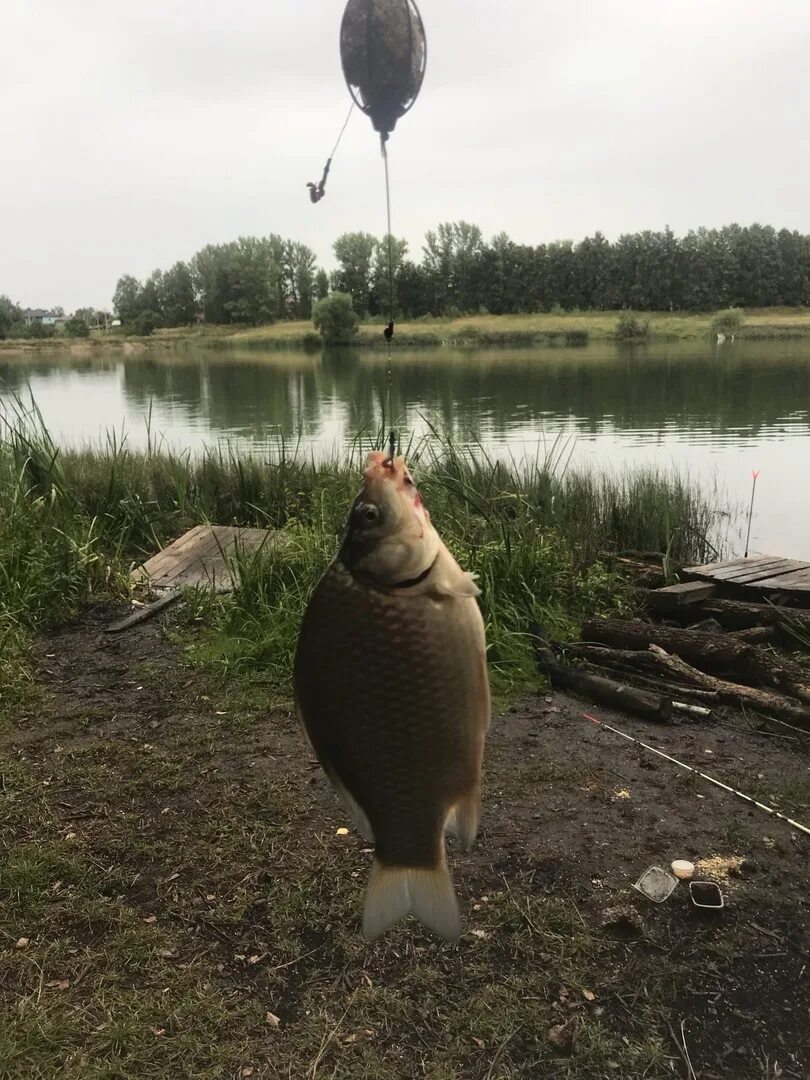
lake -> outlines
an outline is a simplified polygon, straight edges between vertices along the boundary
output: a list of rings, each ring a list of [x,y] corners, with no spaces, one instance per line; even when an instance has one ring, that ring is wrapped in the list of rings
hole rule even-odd
[[[403,432],[421,434],[430,421],[463,443],[514,459],[544,453],[560,439],[570,448],[572,465],[618,470],[653,464],[688,472],[736,513],[729,541],[741,553],[740,532],[751,491],[752,469],[760,469],[751,550],[810,559],[810,341],[747,341],[623,347],[605,345],[563,349],[392,351],[392,409]],[[384,351],[349,350],[320,354],[205,349],[123,355],[117,352],[83,358],[44,354],[31,358],[0,357],[0,401],[31,390],[55,439],[73,445],[98,439],[107,429],[125,430],[131,446],[147,444],[146,416],[151,412],[152,438],[159,434],[172,446],[196,448],[225,439],[256,450],[277,445],[280,436],[323,457],[344,445],[358,430],[377,428],[387,385],[387,357]]]

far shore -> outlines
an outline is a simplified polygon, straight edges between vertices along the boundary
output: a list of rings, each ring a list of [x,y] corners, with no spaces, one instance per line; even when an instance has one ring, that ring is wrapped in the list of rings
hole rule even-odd
[[[450,319],[430,318],[398,323],[393,344],[398,347],[434,349],[442,348],[580,346],[601,342],[624,344],[717,339],[712,326],[715,313],[644,312],[634,313],[639,333],[633,337],[623,337],[616,331],[620,312],[596,311],[495,316],[471,315]],[[112,350],[133,355],[146,351],[191,347],[251,347],[268,349],[316,351],[323,347],[319,336],[309,321],[286,321],[257,327],[204,325],[199,327],[158,330],[146,338],[111,332],[93,332],[89,338],[12,339],[0,340],[0,356],[9,357],[55,352],[74,357],[91,356],[99,350]],[[744,324],[734,335],[742,339],[785,339],[810,337],[810,308],[766,308],[746,311]],[[381,332],[382,320],[362,324],[351,342],[353,348],[386,348]]]

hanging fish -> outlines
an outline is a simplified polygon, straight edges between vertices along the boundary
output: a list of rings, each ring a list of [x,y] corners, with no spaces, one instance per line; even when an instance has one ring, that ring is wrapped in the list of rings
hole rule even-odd
[[[468,849],[477,834],[484,739],[491,713],[483,620],[476,599],[479,592],[471,575],[462,570],[434,528],[403,459],[376,452],[369,455],[361,491],[352,508],[340,551],[315,589],[304,617],[295,657],[294,680],[297,710],[321,764],[362,835],[375,844],[375,855],[365,899],[363,934],[372,941],[409,912],[442,937],[453,941],[461,932],[458,907],[446,860],[444,834],[449,829]]]
[[[419,11],[414,0],[348,0],[341,25],[340,44],[343,71],[350,93],[358,107],[371,118],[374,128],[386,140],[400,118],[412,107],[421,89],[425,71],[427,50],[425,32]]]

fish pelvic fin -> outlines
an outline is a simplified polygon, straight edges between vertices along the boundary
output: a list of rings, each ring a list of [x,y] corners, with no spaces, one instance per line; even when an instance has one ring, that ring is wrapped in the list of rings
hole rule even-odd
[[[478,830],[480,809],[480,787],[477,783],[474,789],[460,799],[451,809],[445,824],[445,830],[457,838],[463,850],[468,851],[472,846],[476,838]]]
[[[412,914],[422,923],[445,940],[454,941],[461,936],[461,923],[458,905],[446,861],[443,853],[440,865],[435,868],[388,867],[374,859],[366,894],[363,922],[363,936],[370,941],[375,940],[407,914]]]
[[[327,774],[337,793],[362,838],[368,842],[373,843],[374,839],[373,830],[366,814],[342,782],[330,770]]]

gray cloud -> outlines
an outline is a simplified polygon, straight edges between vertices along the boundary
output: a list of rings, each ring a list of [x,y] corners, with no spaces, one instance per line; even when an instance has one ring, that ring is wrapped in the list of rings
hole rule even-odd
[[[1,170],[0,289],[25,304],[107,304],[120,273],[144,274],[189,256],[204,243],[276,230],[311,244],[328,265],[332,240],[346,229],[385,231],[381,162],[371,125],[355,116],[334,165],[328,197],[319,207],[310,206],[303,183],[319,173],[349,105],[336,50],[341,0],[138,0],[5,0],[0,98]],[[805,174],[810,164],[806,59],[810,36],[810,9],[805,0],[595,0],[550,4],[512,0],[421,0],[431,48],[424,93],[391,139],[395,228],[418,252],[424,231],[442,220],[468,218],[491,234],[502,230],[527,243],[671,225],[678,233],[695,226],[758,220],[808,230]]]

